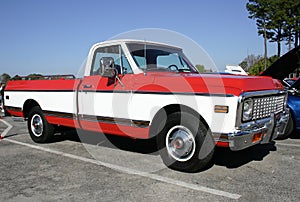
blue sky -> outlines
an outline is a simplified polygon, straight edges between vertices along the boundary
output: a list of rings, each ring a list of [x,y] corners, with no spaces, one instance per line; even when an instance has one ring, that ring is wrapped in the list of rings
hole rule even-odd
[[[92,0],[0,0],[0,74],[8,73],[12,76],[17,75],[27,75],[31,73],[54,74],[62,74],[69,73],[76,74],[87,56],[89,49],[94,43],[109,39],[114,36],[127,31],[145,28],[160,28],[175,31],[187,36],[199,44],[211,57],[220,70],[227,64],[239,64],[248,54],[263,55],[263,38],[257,35],[256,22],[248,18],[248,13],[246,9],[247,0],[212,0],[208,1],[190,0],[183,1],[167,0],[112,0],[108,1]],[[269,44],[269,55],[276,55],[276,43]]]

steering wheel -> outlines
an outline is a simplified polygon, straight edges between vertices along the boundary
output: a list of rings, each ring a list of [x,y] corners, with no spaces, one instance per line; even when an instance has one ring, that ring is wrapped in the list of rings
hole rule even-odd
[[[173,67],[177,70],[175,71],[179,71],[179,68],[176,66],[178,65],[172,64],[168,66],[168,70],[169,68],[172,72],[173,71],[172,68]]]

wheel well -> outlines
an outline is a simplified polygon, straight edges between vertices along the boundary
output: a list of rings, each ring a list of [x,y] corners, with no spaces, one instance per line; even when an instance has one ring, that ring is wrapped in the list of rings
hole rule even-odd
[[[35,101],[36,100],[30,99],[28,101],[27,99],[23,106],[23,114],[24,118],[27,118],[30,111],[33,107],[38,106],[40,105]]]
[[[187,106],[178,104],[171,104],[173,105],[169,105],[162,108],[156,113],[151,123],[149,135],[149,138],[155,137],[155,136],[159,134],[159,133],[163,128],[165,124],[168,115],[169,115],[175,112],[185,112],[191,114],[192,114],[200,119],[203,124],[205,125],[208,130],[210,128],[205,120],[198,112],[191,108]]]

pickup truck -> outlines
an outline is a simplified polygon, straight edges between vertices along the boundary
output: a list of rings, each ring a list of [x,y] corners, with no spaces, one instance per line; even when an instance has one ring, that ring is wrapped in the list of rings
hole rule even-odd
[[[74,78],[66,76],[48,76],[38,80],[30,80],[26,78],[21,80],[9,81],[5,90],[5,108],[10,115],[23,117],[28,120],[28,130],[33,141],[43,143],[51,141],[56,130],[60,126],[80,129],[114,135],[124,136],[136,139],[143,139],[156,138],[158,150],[163,161],[167,166],[173,169],[188,172],[193,172],[203,169],[210,163],[216,146],[227,147],[234,151],[241,150],[254,145],[268,143],[284,132],[289,118],[289,113],[286,107],[287,95],[279,81],[270,77],[259,77],[224,74],[200,74],[185,55],[181,48],[165,44],[155,42],[135,40],[113,40],[95,44],[89,51],[83,78]]]

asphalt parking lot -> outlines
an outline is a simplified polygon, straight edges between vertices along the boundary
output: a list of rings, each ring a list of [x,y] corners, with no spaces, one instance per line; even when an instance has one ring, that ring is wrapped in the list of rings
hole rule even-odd
[[[213,165],[205,171],[194,173],[183,173],[171,170],[165,167],[155,149],[154,141],[141,141],[122,138],[111,138],[107,139],[105,135],[93,134],[78,134],[72,131],[56,136],[54,143],[44,144],[36,144],[31,140],[27,131],[26,122],[19,118],[3,117],[0,121],[0,133],[6,137],[0,141],[0,201],[128,201],[247,201],[300,201],[300,135],[274,143],[256,146],[239,152],[234,152],[224,149],[216,149]]]

